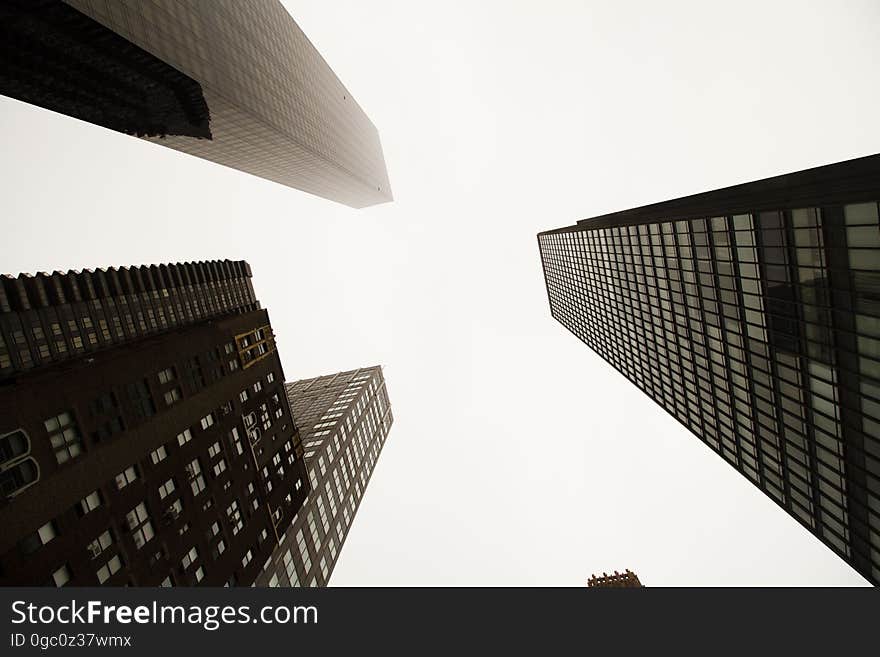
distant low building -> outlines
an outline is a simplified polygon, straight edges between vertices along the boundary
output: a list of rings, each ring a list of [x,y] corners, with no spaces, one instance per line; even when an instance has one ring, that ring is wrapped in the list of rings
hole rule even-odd
[[[643,587],[637,575],[628,569],[623,574],[616,571],[610,575],[603,572],[601,577],[597,577],[596,575],[592,575],[588,581],[587,586],[592,587],[617,588],[638,588]]]

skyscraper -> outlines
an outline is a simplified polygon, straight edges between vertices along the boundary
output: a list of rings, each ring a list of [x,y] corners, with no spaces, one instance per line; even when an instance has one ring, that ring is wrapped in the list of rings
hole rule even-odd
[[[659,404],[873,584],[880,582],[880,231],[877,202],[880,197],[880,154],[579,221],[576,225],[540,233],[538,240],[552,316]]]
[[[377,129],[278,0],[214,0],[210,2],[167,0],[124,2],[112,0],[8,0],[0,10],[0,93],[132,135],[357,208],[393,200]]]
[[[390,429],[393,419],[382,370],[379,365],[290,383],[285,385],[295,419],[303,436],[306,466],[312,490],[257,582],[259,586],[326,586]]]
[[[215,261],[0,278],[0,527],[0,585],[246,585],[252,583],[306,497],[308,486],[301,444],[283,386],[284,377],[268,315],[255,299],[246,262]]]

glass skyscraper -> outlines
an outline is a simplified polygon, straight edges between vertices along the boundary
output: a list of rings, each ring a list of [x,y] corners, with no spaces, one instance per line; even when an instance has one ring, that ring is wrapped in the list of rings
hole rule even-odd
[[[0,10],[0,94],[123,132],[356,208],[392,201],[392,195],[378,131],[354,98],[278,0],[142,0],[135,2],[102,0],[8,0]]]
[[[285,384],[295,422],[302,434],[305,463],[311,488],[304,503],[257,580],[257,585],[276,586],[324,586],[328,583],[339,554],[392,425],[393,418],[381,366],[374,366]]]
[[[658,403],[872,583],[880,583],[880,222],[880,154],[585,220],[573,226],[541,232],[538,240],[552,316]]]

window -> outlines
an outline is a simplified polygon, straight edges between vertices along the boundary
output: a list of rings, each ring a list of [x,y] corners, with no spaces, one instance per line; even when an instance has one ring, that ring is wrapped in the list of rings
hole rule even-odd
[[[220,452],[220,445],[219,441],[215,441],[209,448],[208,451],[209,457],[213,458],[217,456]]]
[[[235,449],[237,454],[239,455],[243,454],[243,448],[238,431],[237,427],[234,427],[228,434],[230,442]]]
[[[155,409],[149,387],[145,380],[132,383],[126,385],[126,391],[134,416],[140,419],[145,419],[154,415]]]
[[[243,389],[239,394],[239,398],[241,403],[243,403],[247,401],[249,397],[249,394],[247,389]]]
[[[44,426],[49,436],[51,444],[54,450],[56,460],[60,465],[82,453],[82,441],[78,428],[74,419],[72,411],[67,411],[44,421]]]
[[[186,469],[189,477],[193,495],[196,496],[202,492],[205,488],[205,483],[200,464],[199,459],[195,459],[190,462]]]
[[[12,462],[16,459],[26,455],[30,452],[30,442],[26,433],[20,429],[0,436],[0,465],[5,465]]]
[[[136,546],[139,549],[150,540],[154,537],[154,533],[145,504],[141,502],[126,515],[126,520]]]
[[[96,559],[106,550],[114,544],[114,538],[109,530],[104,532],[88,545],[88,549],[92,559]]]
[[[121,473],[117,475],[115,479],[117,487],[120,490],[127,486],[138,478],[138,474],[135,466],[130,466]]]
[[[192,389],[196,391],[204,387],[205,382],[201,367],[200,362],[198,357],[194,357],[186,362],[186,377],[189,382]]]
[[[97,430],[92,434],[95,441],[100,442],[106,440],[112,436],[125,430],[120,414],[120,410],[116,400],[115,396],[111,391],[100,395],[90,404],[89,408],[97,426]]]
[[[322,525],[324,529],[325,534],[329,532],[330,526],[329,520],[326,511],[322,498],[319,494],[317,497],[317,504]]]
[[[227,517],[232,527],[233,535],[236,535],[243,527],[239,505],[237,500],[233,500],[231,504],[227,508]]]
[[[252,552],[252,550],[248,549],[242,559],[242,567],[247,567],[250,562],[251,562],[253,557]]]
[[[122,568],[122,560],[117,553],[109,561],[99,568],[97,574],[99,583],[104,584],[112,576],[119,572]]]
[[[62,587],[68,583],[72,577],[68,566],[65,564],[52,573],[52,584],[57,587]]]
[[[214,424],[215,420],[213,412],[209,414],[202,418],[200,422],[202,430],[205,430]]]
[[[82,499],[79,504],[79,510],[81,515],[85,515],[97,508],[101,506],[102,502],[100,492],[96,490],[91,493]]]
[[[302,528],[297,532],[296,538],[303,565],[304,571],[307,575],[311,567],[311,561],[309,553]]]
[[[170,478],[159,487],[159,493],[160,499],[163,499],[173,492],[175,490],[175,486],[174,479]]]
[[[164,445],[162,445],[152,452],[151,452],[150,456],[151,462],[155,465],[162,461],[167,457],[167,453],[166,449]]]
[[[185,570],[191,566],[198,558],[198,551],[195,545],[182,557],[181,563],[181,567]]]
[[[107,563],[98,569],[96,574],[100,584],[104,584],[110,577],[121,569],[122,565],[122,561],[119,555],[114,555]]]
[[[299,581],[296,574],[295,567],[291,551],[288,548],[283,558],[283,565],[289,581],[290,586],[294,587],[299,585]]]
[[[192,435],[190,429],[186,429],[178,435],[177,438],[179,446],[182,446],[187,443],[192,439]]]
[[[225,459],[221,458],[213,467],[214,476],[216,477],[226,470],[226,464]]]
[[[41,527],[35,532],[26,537],[19,542],[20,551],[25,555],[29,555],[35,552],[41,547],[45,545],[55,538],[58,533],[54,521],[49,521]]]
[[[27,458],[13,461],[11,465],[6,465],[4,469],[0,471],[0,490],[6,498],[12,498],[39,480],[39,469],[35,460],[28,456]]]
[[[170,390],[164,393],[164,399],[165,403],[169,406],[173,404],[177,401],[181,399],[181,390],[179,387],[175,387]]]
[[[173,381],[177,379],[175,371],[173,367],[162,370],[158,374],[158,379],[160,383],[164,385]]]
[[[313,512],[310,511],[307,516],[308,526],[316,551],[320,551],[321,542],[319,533],[317,529],[317,525],[314,516]]]

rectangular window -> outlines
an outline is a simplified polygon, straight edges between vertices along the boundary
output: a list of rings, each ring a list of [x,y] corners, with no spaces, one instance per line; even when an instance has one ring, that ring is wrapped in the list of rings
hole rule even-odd
[[[44,425],[54,451],[57,463],[61,464],[82,454],[82,439],[72,411],[67,411],[44,421]]]
[[[82,499],[79,504],[79,510],[82,516],[101,506],[102,501],[100,492],[96,490],[91,493]]]
[[[165,404],[169,406],[173,404],[177,401],[181,399],[181,390],[179,387],[175,387],[170,390],[164,393],[164,398]]]
[[[236,535],[243,527],[243,523],[240,508],[237,500],[233,500],[231,504],[227,508],[227,517],[232,528],[233,535]]]
[[[155,465],[162,461],[167,457],[167,452],[164,444],[155,450],[151,452],[150,456],[151,462]]]
[[[115,539],[109,530],[104,532],[89,544],[88,548],[92,559],[98,558],[102,553],[113,545]]]
[[[190,479],[190,483],[193,495],[196,496],[202,492],[205,488],[205,482],[200,465],[199,459],[193,459],[186,469],[188,475]]]
[[[138,475],[136,467],[133,465],[127,468],[121,473],[117,475],[115,479],[117,488],[120,490],[137,479]]]
[[[54,571],[52,575],[52,584],[57,587],[63,587],[71,580],[71,573],[66,563]]]
[[[122,561],[120,555],[114,555],[101,567],[96,572],[99,583],[102,584],[106,583],[112,575],[122,569]]]
[[[195,563],[198,558],[198,551],[195,545],[182,557],[181,563],[181,567],[185,570]]]
[[[29,555],[37,551],[39,548],[53,540],[58,534],[54,521],[49,521],[32,534],[26,537],[19,542],[19,547],[24,555]]]
[[[174,479],[170,478],[164,483],[159,487],[159,493],[160,499],[164,499],[166,497],[174,491],[176,487],[175,486]]]
[[[126,392],[132,408],[133,414],[140,419],[145,419],[150,417],[155,414],[155,409],[149,387],[146,381],[138,381],[126,385]]]
[[[135,546],[139,549],[150,540],[154,537],[154,531],[145,505],[142,501],[126,515],[126,522],[134,540]]]
[[[164,385],[173,381],[177,379],[175,371],[173,367],[162,370],[158,374],[158,379],[160,383]]]

